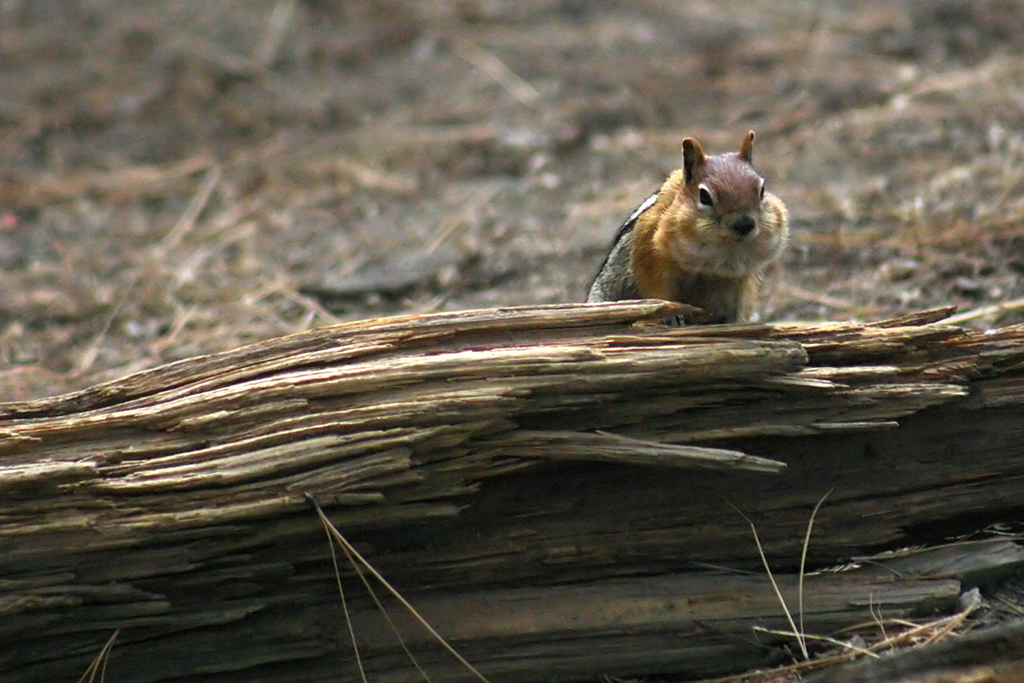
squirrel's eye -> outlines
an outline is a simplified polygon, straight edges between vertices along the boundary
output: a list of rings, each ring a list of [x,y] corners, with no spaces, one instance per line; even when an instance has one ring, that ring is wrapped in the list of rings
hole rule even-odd
[[[711,194],[705,187],[699,187],[699,200],[700,204],[706,207],[710,207],[713,206],[713,199]]]
[[[762,181],[760,187],[760,199],[763,200],[765,196],[765,185],[764,181]]]

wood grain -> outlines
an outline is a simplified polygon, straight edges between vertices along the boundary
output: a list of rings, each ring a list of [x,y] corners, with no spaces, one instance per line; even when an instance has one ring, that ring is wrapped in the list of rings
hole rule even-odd
[[[662,301],[510,308],[371,320],[321,329],[159,367],[65,396],[0,405],[0,639],[0,672],[13,680],[46,681],[78,676],[115,628],[123,629],[111,657],[120,681],[354,680],[327,543],[306,496],[315,496],[335,524],[391,581],[437,620],[497,680],[538,680],[576,675],[723,674],[784,659],[777,640],[751,638],[753,623],[784,626],[740,510],[756,523],[765,551],[785,585],[793,584],[810,509],[828,491],[809,551],[814,567],[846,562],[856,555],[925,542],[1017,517],[1024,490],[1024,328],[1005,328],[986,335],[940,324],[946,309],[885,322],[682,327],[662,326],[676,309]],[[868,597],[899,615],[953,606],[965,574],[939,571],[915,578],[871,575],[815,579],[811,627],[830,632],[868,617]],[[379,621],[351,570],[344,570],[374,680],[405,680],[416,673],[393,643],[385,645]],[[989,580],[1018,566],[1023,558],[1006,549],[979,574]],[[425,656],[447,681],[464,675],[440,654]],[[738,597],[723,624],[712,626],[722,591]],[[409,636],[416,649],[435,652],[420,636]],[[666,611],[666,594],[688,609]]]

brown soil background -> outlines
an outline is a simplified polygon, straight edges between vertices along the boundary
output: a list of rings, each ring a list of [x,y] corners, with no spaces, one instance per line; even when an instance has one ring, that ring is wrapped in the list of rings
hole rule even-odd
[[[581,300],[618,224],[678,163],[681,137],[694,134],[710,152],[733,150],[748,127],[758,131],[754,160],[791,210],[794,239],[784,263],[771,277],[764,319],[876,319],[902,311],[954,303],[973,313],[965,323],[983,328],[1021,322],[1024,303],[1024,10],[1015,0],[794,2],[789,0],[595,1],[330,2],[326,0],[50,0],[2,0],[0,18],[0,400],[30,398],[81,386],[153,365],[334,322],[397,313]],[[323,299],[322,289],[350,292]]]

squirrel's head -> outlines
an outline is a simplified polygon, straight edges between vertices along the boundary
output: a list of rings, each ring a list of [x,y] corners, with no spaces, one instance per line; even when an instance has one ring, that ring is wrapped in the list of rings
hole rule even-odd
[[[696,138],[686,138],[683,142],[682,186],[678,200],[686,207],[686,218],[680,222],[687,225],[686,239],[677,239],[666,242],[667,248],[675,254],[679,263],[699,264],[704,271],[728,275],[743,275],[756,270],[779,255],[788,240],[788,215],[782,201],[765,190],[765,180],[752,164],[753,131],[749,131],[742,139],[738,152],[706,156]]]
[[[762,210],[761,205],[765,198],[765,181],[752,164],[752,145],[755,135],[753,131],[748,131],[742,140],[738,152],[709,156],[705,155],[699,142],[693,138],[685,138],[682,143],[684,192],[690,196],[697,211],[714,224],[726,228],[735,240],[753,239],[756,235]]]

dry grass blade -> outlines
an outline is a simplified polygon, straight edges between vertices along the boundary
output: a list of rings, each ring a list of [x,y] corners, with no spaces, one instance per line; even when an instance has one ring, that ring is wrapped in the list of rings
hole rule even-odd
[[[779,602],[791,627],[792,631],[796,636],[803,657],[806,662],[810,659],[804,635],[802,630],[798,631],[797,626],[772,572],[766,557],[755,526],[752,521],[737,507],[729,501],[729,505],[740,514],[747,523],[751,529],[760,558]]]
[[[103,323],[100,328],[82,354],[76,369],[77,373],[82,374],[88,371],[93,365],[97,357],[102,342],[110,330],[115,320],[132,294],[142,275],[141,272],[137,272],[124,286],[115,304],[104,319]]]
[[[535,88],[519,76],[503,62],[491,53],[468,40],[460,38],[455,40],[455,47],[457,54],[501,84],[511,95],[524,104],[533,104],[540,99],[540,94]]]
[[[821,506],[832,491],[830,490],[821,497],[815,506],[809,518],[801,554],[801,559],[799,571],[798,596],[800,626],[799,633],[805,633],[804,626],[804,585],[806,561],[811,534],[816,516]]]
[[[173,227],[163,239],[160,244],[161,250],[170,250],[177,246],[188,232],[194,227],[197,220],[207,205],[221,178],[221,172],[219,166],[213,165],[208,170],[199,188]]]
[[[921,623],[900,619],[889,619],[884,623],[878,620],[845,629],[841,632],[854,632],[866,628],[877,628],[882,637],[866,647],[828,636],[809,635],[802,632],[776,630],[755,626],[758,632],[793,638],[799,641],[803,639],[826,643],[841,648],[843,652],[760,672],[764,678],[758,680],[800,680],[800,676],[849,662],[852,657],[856,659],[863,658],[880,659],[880,654],[887,651],[933,643],[947,636],[964,625],[969,617],[980,605],[980,600],[974,598],[955,614]],[[705,679],[699,683],[738,683],[749,680],[748,676],[731,676],[713,679]],[[891,635],[886,635],[885,623],[904,629]]]
[[[322,517],[321,521],[324,525],[324,529],[328,542],[333,568],[346,625],[352,646],[355,660],[362,682],[367,683],[367,679],[357,641],[341,579],[339,566],[330,529]],[[318,504],[317,508],[319,512]]]
[[[105,682],[105,673],[107,664],[112,647],[120,632],[120,629],[114,631],[96,656],[91,662],[88,668],[79,679],[77,683],[94,683],[99,675],[99,683]]]
[[[166,192],[166,184],[182,182],[191,176],[210,167],[213,162],[207,154],[202,154],[167,166],[143,166],[129,167],[107,172],[86,172],[68,177],[43,177],[21,200],[29,205],[37,205],[45,202],[66,201],[90,192],[116,192],[123,195],[142,194],[149,192]]]
[[[388,612],[378,597],[376,592],[366,577],[365,573],[360,564],[349,551],[347,545],[340,545],[347,559],[366,589],[378,610],[387,623],[389,628],[395,636],[406,655],[427,683],[432,683],[432,680],[409,648]],[[328,540],[332,547],[332,560],[335,556],[333,546],[333,541],[330,536],[330,527],[323,525],[328,535]],[[335,563],[335,569],[340,591],[341,585],[340,574]],[[351,620],[349,623],[351,629]]]
[[[959,611],[947,616],[924,622],[915,622],[903,619],[875,620],[869,623],[856,625],[843,630],[845,632],[854,632],[866,628],[878,628],[881,636],[877,641],[865,648],[865,653],[875,656],[879,653],[903,647],[931,644],[952,634],[957,629],[964,626],[970,616],[982,606],[982,601],[976,590],[964,594],[967,598]],[[904,629],[890,635],[886,633],[885,624],[900,627]]]
[[[449,644],[446,639],[437,632],[422,616],[347,540],[327,517],[314,497],[307,494],[307,498],[316,511],[321,522],[325,527],[330,535],[345,549],[346,553],[353,557],[383,585],[436,640],[482,683],[491,683],[488,679]]]
[[[879,658],[878,654],[867,648],[860,647],[848,642],[827,636],[808,634],[802,631],[798,632],[771,629],[755,626],[756,631],[768,634],[794,638],[798,641],[804,641],[811,640],[831,644],[855,654],[875,658]]]

